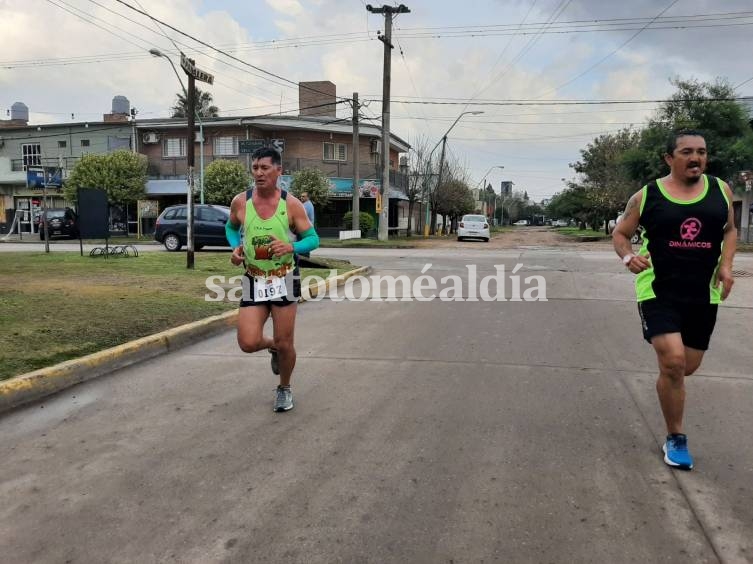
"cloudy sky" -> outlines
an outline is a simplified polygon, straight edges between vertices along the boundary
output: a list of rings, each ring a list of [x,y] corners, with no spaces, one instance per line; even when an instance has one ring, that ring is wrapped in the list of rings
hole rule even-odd
[[[439,0],[405,0],[411,12],[397,17],[394,23],[392,66],[392,131],[413,144],[421,140],[433,146],[462,112],[483,111],[482,115],[464,115],[448,136],[448,152],[466,167],[474,182],[511,180],[537,200],[556,194],[573,174],[568,164],[579,159],[581,149],[598,134],[644,123],[662,99],[674,92],[669,78],[727,79],[741,96],[753,96],[753,67],[750,62],[753,33],[753,4],[748,0],[707,1],[703,0],[472,0],[462,3]],[[365,117],[378,120],[381,110],[383,44],[376,37],[384,27],[383,16],[367,12],[365,0],[61,0],[0,0],[0,110],[4,119],[13,102],[22,101],[29,107],[33,124],[96,120],[109,110],[113,95],[125,95],[143,118],[167,117],[179,84],[167,62],[147,54],[152,46],[173,54],[176,50],[166,33],[204,69],[216,75],[211,91],[222,115],[252,115],[280,112],[295,113],[298,80],[330,80],[336,84],[339,97],[359,92]],[[158,25],[127,6],[139,9],[243,61],[231,59],[180,34]],[[641,103],[610,104],[606,101],[646,101]],[[347,116],[351,110],[343,104],[338,115]]]

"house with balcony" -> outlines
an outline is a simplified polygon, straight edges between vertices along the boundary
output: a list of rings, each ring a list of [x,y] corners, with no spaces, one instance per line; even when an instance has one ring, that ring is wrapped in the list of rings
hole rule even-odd
[[[337,103],[332,83],[302,83],[299,99],[299,115],[283,116],[256,116],[205,118],[197,121],[193,145],[195,165],[196,187],[201,193],[201,171],[218,158],[240,162],[249,173],[251,169],[250,152],[261,146],[271,146],[281,151],[283,172],[282,186],[289,186],[296,171],[308,168],[319,169],[329,177],[334,195],[326,209],[316,209],[317,228],[325,235],[333,234],[341,228],[343,215],[352,208],[354,158],[359,162],[360,211],[376,215],[376,194],[381,185],[382,132],[379,126],[359,123],[359,145],[356,152],[353,148],[353,125],[351,120],[336,118],[335,111]],[[165,119],[139,120],[136,124],[136,149],[148,158],[147,194],[160,202],[160,209],[186,200],[187,149],[186,120],[182,118]],[[407,181],[406,160],[400,154],[409,151],[409,144],[392,133],[388,150],[390,166],[390,189],[389,226],[394,229],[406,229],[408,221]],[[421,212],[416,205],[414,226]]]
[[[47,193],[47,207],[52,208],[73,205],[64,199],[60,185],[67,177],[77,161],[84,155],[92,153],[101,154],[120,149],[131,149],[134,131],[133,124],[129,121],[130,109],[128,99],[117,95],[113,100],[113,112],[103,115],[102,121],[64,123],[60,124],[29,125],[28,109],[25,104],[18,102],[13,105],[10,120],[0,120],[0,227],[5,230],[9,228],[17,211],[22,233],[33,233],[35,228],[33,219],[41,213],[43,192]],[[28,182],[38,173],[47,185],[43,190],[40,183]]]

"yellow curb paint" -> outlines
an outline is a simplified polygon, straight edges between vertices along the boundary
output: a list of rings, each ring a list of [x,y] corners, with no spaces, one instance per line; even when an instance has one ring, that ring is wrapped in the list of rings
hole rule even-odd
[[[79,383],[89,380],[176,349],[199,338],[236,325],[239,309],[227,312],[141,338],[82,357],[20,375],[0,382],[0,413],[58,392]],[[350,277],[370,271],[370,267],[362,267],[327,279],[321,283],[326,284],[332,279],[336,279],[339,287]]]

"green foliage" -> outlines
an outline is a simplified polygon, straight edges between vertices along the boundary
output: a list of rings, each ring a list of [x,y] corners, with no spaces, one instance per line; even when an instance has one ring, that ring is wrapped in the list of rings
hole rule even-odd
[[[685,128],[697,129],[703,132],[709,153],[707,172],[724,179],[731,179],[740,169],[753,167],[753,148],[751,142],[753,135],[745,108],[733,99],[736,95],[732,86],[726,81],[719,79],[712,83],[695,80],[674,79],[672,83],[678,88],[669,101],[662,104],[655,117],[642,132],[638,148],[625,155],[625,161],[633,179],[643,183],[654,178],[666,175],[669,170],[663,159],[667,137],[673,131]]]
[[[648,181],[668,175],[669,169],[664,160],[667,139],[672,132],[684,128],[700,130],[704,135],[709,153],[707,172],[730,182],[733,188],[741,189],[742,183],[737,181],[739,171],[753,168],[753,132],[744,107],[733,99],[736,95],[733,88],[725,81],[705,82],[676,79],[672,82],[677,89],[670,99],[662,104],[647,126],[640,130],[625,129],[617,133],[598,137],[581,152],[582,159],[570,166],[581,176],[566,191],[556,196],[549,205],[549,216],[554,217],[574,217],[582,224],[589,223],[594,226],[614,217],[624,206],[630,196]]]
[[[366,237],[369,231],[374,230],[376,223],[374,217],[366,212],[359,212],[359,227],[362,237]],[[353,219],[352,211],[347,211],[343,217],[343,226],[346,230],[350,230],[352,226],[352,217]]]
[[[581,151],[582,159],[571,165],[576,172],[580,173],[583,180],[579,184],[583,188],[587,203],[594,216],[604,219],[608,219],[616,216],[636,189],[635,184],[624,161],[625,153],[637,147],[640,139],[640,132],[626,128],[615,134],[607,134],[599,136],[585,149]]]
[[[207,203],[214,204],[229,205],[235,195],[246,190],[249,186],[250,176],[241,163],[237,161],[227,160],[215,160],[205,169],[204,180],[204,192]]]
[[[147,158],[143,155],[133,153],[127,150],[119,150],[108,154],[100,155],[91,154],[83,156],[76,164],[71,173],[69,179],[65,181],[63,192],[67,200],[76,202],[76,193],[78,188],[98,188],[106,190],[109,203],[125,203],[135,201],[145,196],[145,185],[147,178]]]
[[[307,192],[311,201],[316,208],[322,208],[329,202],[332,192],[332,190],[329,178],[320,170],[312,168],[308,168],[297,171],[293,175],[291,186],[291,192],[298,198],[302,192]]]
[[[202,118],[219,116],[219,107],[212,105],[213,99],[212,95],[208,92],[203,91],[199,88],[195,88],[196,114]],[[185,118],[187,115],[187,96],[180,92],[176,94],[176,103],[171,109],[171,117],[176,118]]]
[[[441,184],[437,189],[437,198],[436,213],[453,217],[458,217],[475,211],[475,200],[471,191],[465,183],[459,180],[451,179]]]

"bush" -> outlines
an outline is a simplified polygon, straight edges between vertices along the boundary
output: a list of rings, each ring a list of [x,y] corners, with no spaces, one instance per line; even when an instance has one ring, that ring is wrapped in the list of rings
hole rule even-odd
[[[372,215],[365,212],[359,212],[359,226],[362,237],[366,237],[369,231],[373,230],[375,226],[375,221]],[[346,230],[350,230],[352,227],[352,211],[349,211],[344,214],[343,221],[343,225]]]
[[[311,168],[299,170],[293,174],[292,180],[290,188],[293,195],[299,197],[302,192],[307,192],[310,200],[317,209],[325,208],[332,194],[332,190],[329,179],[321,170]]]
[[[249,186],[250,182],[250,178],[242,164],[236,161],[226,160],[215,160],[206,168],[204,176],[204,188],[206,203],[213,204],[229,205],[235,195],[246,190]]]

